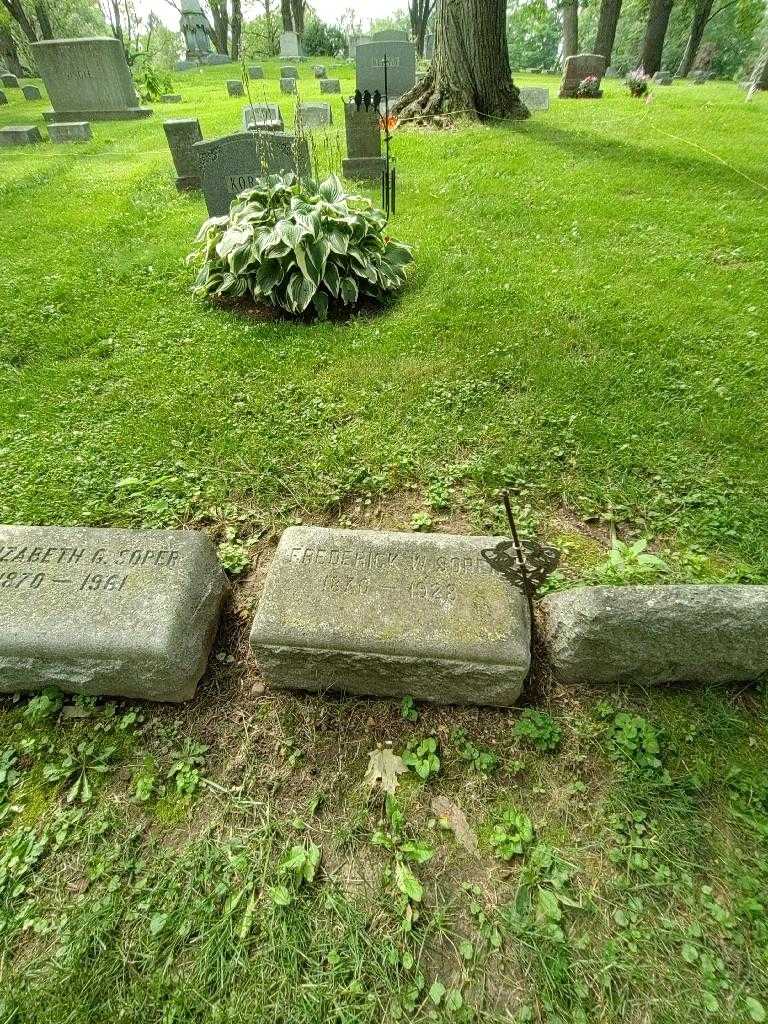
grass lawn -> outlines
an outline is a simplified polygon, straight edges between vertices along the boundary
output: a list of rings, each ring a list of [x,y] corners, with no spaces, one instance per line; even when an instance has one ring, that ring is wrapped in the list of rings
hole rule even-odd
[[[542,676],[528,696],[533,712],[419,707],[414,714],[386,702],[266,694],[246,651],[247,630],[276,534],[289,521],[466,531],[503,530],[497,491],[509,486],[522,526],[564,550],[558,584],[637,573],[632,561],[605,569],[611,538],[646,539],[663,561],[662,579],[768,582],[767,338],[768,94],[747,103],[736,85],[678,83],[639,103],[611,80],[601,102],[557,101],[527,123],[397,133],[398,209],[391,231],[416,249],[406,291],[384,312],[320,325],[265,319],[192,301],[186,255],[205,212],[200,195],[176,193],[161,118],[199,116],[205,137],[239,129],[242,101],[226,97],[227,67],[176,75],[184,101],[141,123],[96,123],[89,145],[4,149],[0,172],[0,381],[0,522],[199,527],[248,555],[207,677],[190,707],[173,708],[25,697],[0,703],[0,1024],[241,1022],[522,1021],[682,1024],[695,1015],[724,1024],[768,1017],[768,695],[758,689],[566,690]],[[431,736],[441,762],[435,773],[418,752],[390,802],[363,786],[369,752],[390,741],[399,754]],[[28,103],[11,90],[0,124],[40,123],[47,102]],[[252,99],[279,100],[289,125],[293,100],[279,95],[274,61]],[[316,142],[322,162],[338,149],[343,122],[340,96],[323,97],[333,104],[336,130]],[[302,68],[301,96],[320,99],[319,84]],[[556,86],[556,80],[522,75],[520,84]]]

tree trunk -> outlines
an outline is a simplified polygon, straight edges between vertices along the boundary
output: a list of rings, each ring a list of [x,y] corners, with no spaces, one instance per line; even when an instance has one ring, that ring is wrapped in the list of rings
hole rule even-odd
[[[686,78],[693,67],[706,25],[711,16],[714,0],[697,0],[693,15],[690,32],[686,47],[677,72],[678,77]]]
[[[20,0],[2,0],[3,5],[11,16],[17,23],[28,40],[33,43],[38,41],[37,33],[34,25],[30,20]]]
[[[607,68],[610,64],[622,4],[622,0],[602,0],[599,15],[594,52],[605,57]]]
[[[230,34],[230,56],[233,61],[238,61],[240,57],[242,26],[242,13],[241,0],[232,0],[231,9]]]
[[[281,9],[282,31],[293,31],[293,14],[291,4],[291,0],[281,0]]]
[[[212,39],[218,53],[228,56],[229,17],[228,6],[227,7],[228,0],[210,0],[210,6],[213,20],[212,33]]]
[[[305,7],[304,0],[291,0],[292,16],[293,31],[300,35],[304,35],[304,21]]]
[[[7,68],[9,72],[20,78],[25,76],[25,70],[22,65],[19,57],[17,45],[9,28],[0,23],[0,64]]]
[[[563,63],[567,57],[578,54],[578,0],[569,0],[569,2],[564,3],[562,7],[562,20],[563,32],[562,37]]]
[[[673,2],[673,0],[651,0],[651,3],[644,41],[640,59],[640,65],[647,75],[652,75],[660,70],[665,39]]]
[[[418,56],[423,58],[426,33],[428,22],[435,5],[435,0],[409,0],[408,10],[412,35],[415,42]]]
[[[767,46],[759,58],[755,67],[751,80],[749,93],[751,94],[756,91],[768,91],[768,48]]]
[[[42,39],[55,39],[55,34],[51,23],[47,0],[38,0],[35,4],[35,11],[40,31],[40,35]]]
[[[391,111],[404,120],[419,120],[442,114],[466,116],[472,118],[527,118],[529,114],[511,77],[506,36],[506,0],[441,0],[438,8],[434,59],[426,77],[398,100]]]

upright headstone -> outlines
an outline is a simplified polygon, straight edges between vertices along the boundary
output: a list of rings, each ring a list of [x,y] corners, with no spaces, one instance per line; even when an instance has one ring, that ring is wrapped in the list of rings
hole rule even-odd
[[[37,87],[29,85],[25,85],[20,88],[22,88],[22,92],[26,100],[30,101],[39,100],[42,98],[40,91]]]
[[[325,79],[320,81],[320,88],[321,94],[336,94],[340,93],[340,81],[337,79]]]
[[[371,37],[371,41],[380,41],[384,42],[399,41],[409,41],[409,33],[405,30],[398,30],[391,29],[387,30],[382,30],[372,33]]]
[[[292,171],[302,177],[311,177],[308,141],[281,133],[247,131],[208,141],[196,143],[193,147],[198,162],[202,189],[210,217],[228,214],[231,201],[244,190],[254,187],[259,179],[267,175]]]
[[[207,58],[212,54],[212,48],[209,23],[197,0],[181,0],[181,18],[180,29],[184,37],[186,52],[186,64],[192,65],[197,62],[207,62]]]
[[[371,41],[371,37],[367,35],[361,35],[357,36],[350,36],[348,40],[348,53],[349,59],[353,61],[356,60],[356,49],[358,45]]]
[[[197,156],[193,145],[204,140],[198,119],[170,119],[163,122],[163,126],[177,175],[176,186],[179,191],[199,189],[201,184]]]
[[[519,87],[520,99],[531,112],[539,112],[549,110],[549,89],[541,87]]]
[[[401,96],[413,87],[416,81],[416,53],[414,44],[407,41],[396,41],[374,41],[358,45],[356,49],[356,88],[363,92],[368,91],[372,94],[378,90],[383,96],[385,92],[384,59],[386,55],[387,62],[387,90],[390,98]]]
[[[353,180],[380,180],[385,167],[385,161],[381,154],[381,140],[380,115],[373,107],[366,109],[362,104],[359,109],[354,100],[344,103],[347,156],[342,162],[342,171],[344,176]]]
[[[84,39],[48,40],[32,44],[31,48],[53,108],[44,113],[45,121],[122,120],[147,117],[152,113],[151,109],[140,107],[122,43],[115,38],[82,38]]]
[[[315,66],[313,70],[315,79],[325,79],[327,76],[327,70],[325,66]]]
[[[253,104],[243,108],[242,112],[243,120],[243,130],[284,131],[284,123],[280,109],[277,104]]]
[[[669,72],[660,70],[653,75],[652,80],[655,84],[667,86],[671,86],[673,82],[673,75]]]
[[[304,57],[302,37],[294,31],[286,31],[280,34],[280,57]]]
[[[280,89],[283,94],[295,94],[297,90],[297,79],[289,77],[288,78],[282,77],[280,80]]]
[[[8,104],[8,100],[6,94],[2,91],[0,91],[0,105],[3,105]]]
[[[281,66],[280,71],[280,76],[283,78],[293,78],[298,79],[299,77],[298,69],[290,64],[286,66]]]
[[[604,78],[609,79],[618,79],[619,77],[618,71],[612,66],[610,66],[605,70]]]
[[[92,133],[90,124],[87,122],[74,122],[70,123],[49,123],[47,127],[50,141],[55,144],[60,144],[78,142],[87,142],[92,140]]]
[[[204,535],[190,531],[146,531],[45,527],[1,526],[0,531],[0,691],[7,693],[56,686],[69,692],[120,696],[178,702],[192,697],[206,666],[228,585],[212,545]]]
[[[407,695],[427,701],[508,706],[517,702],[530,666],[530,620],[525,596],[485,560],[509,542],[501,538],[325,529],[317,527],[292,527],[284,532],[269,570],[250,637],[251,647],[269,684],[279,689],[338,690],[359,694],[400,697]]]
[[[5,88],[20,88],[17,76],[9,72],[4,72],[0,77],[0,81]]]
[[[233,97],[242,97],[244,94],[244,88],[241,80],[237,79],[238,80],[227,80],[226,84],[228,96]]]
[[[579,84],[587,78],[594,77],[598,79],[598,86],[604,74],[606,63],[604,56],[595,54],[579,54],[568,57],[565,62],[564,73],[559,94],[560,98],[577,98]]]
[[[322,102],[301,102],[297,104],[297,114],[304,126],[310,129],[326,127],[332,124],[332,114],[330,104]]]
[[[248,68],[248,74],[250,78],[255,80],[260,79],[264,79],[265,76],[263,66],[252,66]]]
[[[13,125],[0,128],[0,146],[12,146],[33,144],[38,143],[43,141],[38,127],[33,125]]]
[[[211,65],[223,65],[232,63],[231,58],[226,54],[215,52],[208,55],[205,60],[205,63]]]

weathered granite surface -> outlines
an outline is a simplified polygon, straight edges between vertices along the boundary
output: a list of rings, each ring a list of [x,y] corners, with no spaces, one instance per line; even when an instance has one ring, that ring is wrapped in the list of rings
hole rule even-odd
[[[242,97],[244,94],[244,87],[241,79],[226,81],[227,92],[230,97]]]
[[[481,554],[498,544],[501,538],[338,530],[315,527],[293,527],[284,532],[271,565],[251,633],[251,646],[270,685],[280,688],[392,696],[410,695],[423,700],[508,706],[518,700],[530,663],[530,625],[524,596],[490,567]]]
[[[549,89],[542,87],[519,87],[520,98],[530,112],[543,112],[549,110]]]
[[[301,102],[297,104],[297,115],[306,127],[310,129],[325,127],[332,124],[332,115],[330,103],[316,102]]]
[[[298,79],[299,77],[298,69],[291,65],[286,66],[281,66],[280,71],[280,77],[285,78],[293,78]]]
[[[40,90],[35,86],[29,85],[23,85],[21,88],[22,94],[24,95],[25,99],[29,101],[40,100],[42,97]]]
[[[10,125],[0,129],[0,146],[7,146],[24,145],[38,143],[43,141],[38,127],[34,125]]]
[[[199,189],[201,184],[197,155],[193,148],[196,143],[204,140],[198,119],[169,119],[163,122],[164,130],[176,172],[176,186],[179,191]]]
[[[66,691],[178,702],[191,698],[204,671],[228,585],[211,543],[204,535],[190,531],[142,531],[75,528],[0,526],[0,692],[13,692],[55,685]]]
[[[678,681],[716,683],[753,680],[768,672],[768,586],[663,585],[659,586],[585,587],[550,595],[541,604],[544,637],[551,662],[559,677],[569,683],[636,683],[642,685]]]
[[[330,93],[336,94],[341,92],[340,85],[340,80],[336,79],[324,79],[320,81],[320,89],[321,93],[331,94]]]
[[[303,37],[294,31],[285,31],[280,34],[279,49],[279,53],[280,57],[304,57]]]
[[[264,79],[265,75],[264,70],[262,66],[250,66],[248,69],[249,78],[256,80],[257,79]]]
[[[278,104],[252,104],[243,108],[242,112],[244,132],[253,128],[269,131],[284,131],[284,124],[282,114]]]
[[[140,106],[126,58],[122,43],[114,38],[48,39],[31,45],[31,49],[53,108],[43,115],[48,122],[136,119],[151,116],[152,110]]]
[[[416,49],[414,44],[406,40],[380,40],[357,44],[355,50],[356,76],[356,88],[362,91],[368,90],[372,94],[378,90],[383,96],[385,92],[384,69],[383,60],[387,57],[387,89],[390,98],[402,95],[414,86],[416,81]]]
[[[295,94],[297,90],[297,79],[290,77],[280,77],[280,87],[281,93],[288,94]]]
[[[182,96],[179,94],[164,94],[160,96],[160,102],[165,103],[169,103],[173,104],[182,102]]]
[[[20,88],[17,76],[9,72],[0,75],[0,81],[5,88]]]
[[[51,123],[47,125],[49,138],[52,143],[57,144],[76,142],[84,142],[91,141],[92,137],[91,125],[87,122],[74,122],[72,123]]]
[[[570,56],[565,60],[564,71],[559,94],[560,98],[576,98],[579,83],[589,77],[594,76],[600,82],[605,72],[606,62],[603,55],[584,53]]]

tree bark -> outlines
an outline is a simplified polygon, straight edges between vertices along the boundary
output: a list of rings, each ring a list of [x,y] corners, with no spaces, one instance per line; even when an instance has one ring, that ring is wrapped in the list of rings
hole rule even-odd
[[[9,72],[20,78],[25,76],[25,71],[19,58],[18,49],[17,45],[9,28],[4,25],[0,24],[0,63],[7,68]]]
[[[51,23],[47,0],[38,0],[35,4],[35,11],[40,31],[40,35],[41,39],[54,39],[55,35]]]
[[[282,31],[293,31],[293,14],[291,4],[291,0],[281,0],[281,9]]]
[[[438,8],[434,58],[426,77],[399,99],[391,111],[404,120],[423,120],[439,114],[466,116],[472,118],[527,118],[529,114],[511,77],[506,37],[506,0],[441,0]]]
[[[652,75],[660,70],[665,39],[673,2],[673,0],[651,0],[651,3],[644,41],[640,58],[640,65],[647,75]]]
[[[242,13],[241,0],[232,0],[231,5],[230,36],[230,56],[233,61],[238,61],[240,56],[242,29]]]
[[[210,0],[210,5],[213,23],[211,37],[218,53],[228,56],[229,19],[228,0]]]
[[[607,68],[610,64],[622,4],[622,0],[602,0],[599,15],[594,52],[605,57]]]
[[[568,57],[578,53],[578,0],[568,0],[562,7],[562,19],[563,33],[562,38],[563,62]]]
[[[759,58],[754,70],[750,83],[750,95],[756,91],[768,91],[768,47],[766,47]]]
[[[299,35],[303,35],[305,26],[304,22],[305,10],[305,5],[304,0],[291,0],[291,4],[293,31]]]
[[[38,36],[34,25],[28,17],[20,0],[1,0],[3,5],[11,16],[17,23],[28,40],[33,43],[38,41]]]
[[[409,0],[408,9],[412,35],[415,42],[418,56],[423,58],[426,33],[429,18],[434,10],[436,0]]]
[[[706,26],[711,16],[714,0],[697,0],[694,10],[688,41],[677,72],[678,77],[686,78],[693,67]]]

